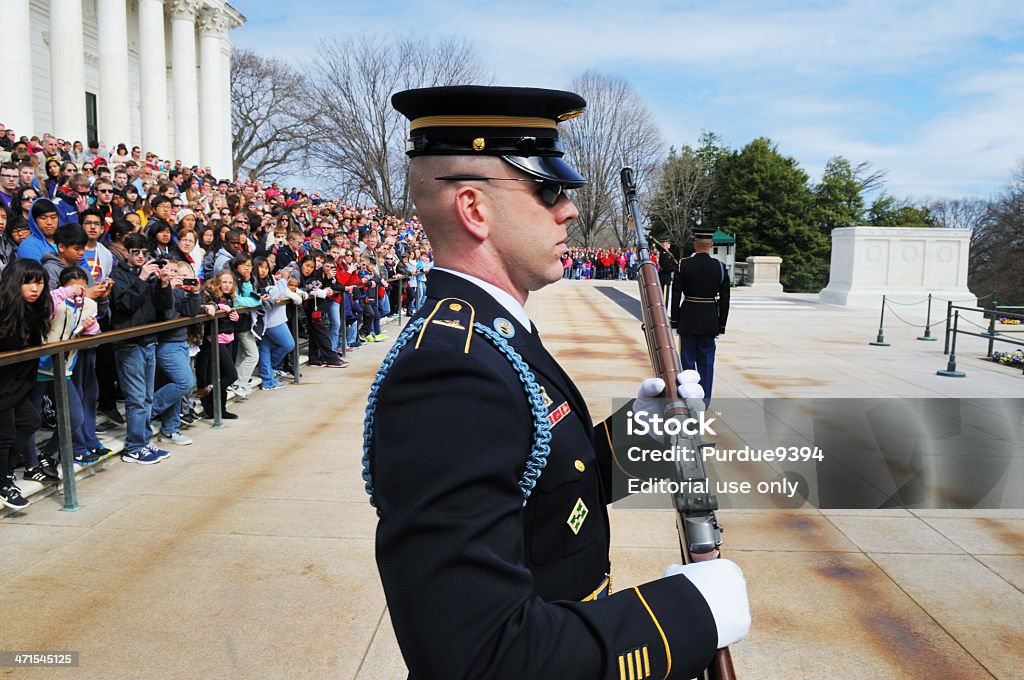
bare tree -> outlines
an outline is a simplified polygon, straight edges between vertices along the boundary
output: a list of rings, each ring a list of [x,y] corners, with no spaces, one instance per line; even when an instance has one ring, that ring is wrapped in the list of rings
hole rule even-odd
[[[688,242],[693,226],[699,226],[714,189],[713,160],[685,145],[680,151],[670,149],[669,155],[659,167],[656,184],[658,190],[653,192],[648,204],[653,230],[657,232],[659,237],[667,238],[673,244],[681,245]]]
[[[310,78],[321,99],[316,126],[318,131],[310,140],[310,158],[322,177],[344,196],[363,196],[389,214],[406,215],[411,208],[407,186],[407,161],[405,150],[407,124],[405,118],[391,107],[390,98],[393,93],[410,88],[465,84],[486,84],[490,79],[483,71],[470,43],[454,39],[433,41],[423,38],[403,37],[361,36],[353,38],[332,38],[321,43],[316,62],[310,67]]]
[[[571,81],[569,89],[580,94],[587,102],[587,109],[584,115],[561,126],[561,135],[565,138],[566,158],[588,181],[588,185],[574,192],[573,199],[581,213],[570,228],[570,238],[583,246],[611,242],[625,248],[633,239],[627,227],[620,187],[619,170],[624,163],[635,169],[638,185],[647,188],[647,180],[655,168],[662,150],[661,134],[648,108],[634,88],[623,78],[589,71]]]
[[[250,50],[233,48],[231,60],[231,103],[233,163],[234,177],[243,172],[251,178],[278,179],[302,163],[307,149],[311,123],[315,116],[315,103],[310,98],[308,84],[304,76],[280,60],[261,56]]]
[[[1024,161],[1015,170],[1008,185],[1003,192],[987,204],[987,211],[973,224],[968,281],[970,286],[976,293],[985,294],[991,291],[995,293],[1001,304],[1024,305]]]

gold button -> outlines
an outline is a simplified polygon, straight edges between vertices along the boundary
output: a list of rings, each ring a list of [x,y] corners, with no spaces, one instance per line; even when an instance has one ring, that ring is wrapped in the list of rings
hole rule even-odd
[[[451,303],[449,307],[449,309],[456,312],[461,311],[462,307],[462,305],[458,303]]]
[[[577,471],[581,473],[585,471],[586,467],[584,463],[580,460],[576,458],[574,465]]]

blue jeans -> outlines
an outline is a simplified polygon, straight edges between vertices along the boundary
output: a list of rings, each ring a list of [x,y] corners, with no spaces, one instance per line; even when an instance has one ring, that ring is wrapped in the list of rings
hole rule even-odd
[[[281,363],[287,354],[293,350],[295,345],[289,326],[285,323],[264,330],[263,340],[260,346],[259,359],[259,366],[260,376],[264,386],[269,386],[278,382],[274,375],[273,369]]]
[[[410,315],[414,314],[417,311],[418,307],[417,303],[419,286],[413,287],[408,285],[407,289],[408,311]]]
[[[72,442],[74,451],[78,453],[89,451],[101,445],[96,433],[96,409],[99,393],[99,387],[95,370],[96,364],[96,349],[85,349],[78,352],[76,361],[73,371],[72,382],[78,394],[82,409],[83,419],[80,427],[73,432]]]
[[[683,334],[680,336],[681,362],[684,370],[696,369],[700,376],[700,384],[703,388],[705,393],[705,407],[709,407],[712,395],[714,362],[716,346],[714,335],[703,335]]]
[[[426,281],[419,281],[417,288],[417,309],[421,308],[425,303],[427,290]]]
[[[81,428],[84,417],[81,403],[78,392],[73,385],[71,378],[65,378],[68,398],[68,410],[72,436]],[[51,389],[55,408],[59,418],[61,414],[61,407],[56,401],[55,386],[52,381],[37,381],[32,396],[32,403],[41,408],[44,394]],[[59,429],[54,431],[50,438],[43,444],[42,451],[43,455],[54,460],[59,460],[58,455],[60,451]],[[33,440],[26,452],[26,467],[34,467],[38,462],[38,451]],[[73,436],[73,453],[85,453],[86,449],[74,448],[75,444]]]
[[[348,320],[346,332],[347,332],[347,347],[351,347],[357,343],[357,340],[359,328],[359,321],[356,317]]]
[[[337,352],[340,340],[341,326],[341,305],[329,299],[325,299],[320,303],[320,307],[329,322],[329,326],[327,329],[327,335],[330,342],[331,351]]]
[[[168,381],[152,396],[152,412],[161,416],[161,433],[169,435],[179,432],[180,427],[181,399],[195,387],[195,376],[192,370],[187,342],[183,341],[159,342],[156,347],[156,364]]]
[[[152,435],[150,427],[154,395],[153,390],[156,368],[156,342],[146,345],[128,345],[115,347],[115,361],[122,392],[125,398],[125,415],[127,431],[123,453],[128,454],[135,453],[148,445]]]

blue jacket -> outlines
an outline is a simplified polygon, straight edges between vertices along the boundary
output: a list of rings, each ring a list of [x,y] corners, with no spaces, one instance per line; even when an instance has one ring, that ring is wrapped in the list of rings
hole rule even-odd
[[[18,246],[17,257],[32,259],[41,262],[44,255],[49,252],[57,253],[57,246],[49,242],[38,227],[33,216],[30,211],[28,221],[30,235]],[[46,198],[38,198],[33,205],[43,200],[53,205],[53,202]]]

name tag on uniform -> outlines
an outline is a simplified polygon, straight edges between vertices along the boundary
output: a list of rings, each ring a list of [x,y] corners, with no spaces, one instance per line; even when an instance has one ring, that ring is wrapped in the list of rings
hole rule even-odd
[[[559,422],[567,416],[571,411],[568,402],[563,402],[563,404],[558,407],[553,411],[549,413],[548,418],[550,427],[554,427]]]

